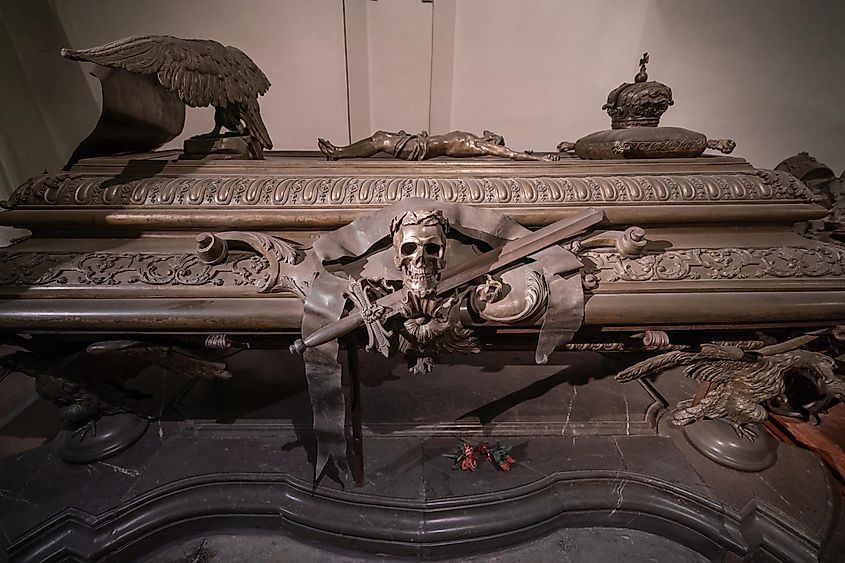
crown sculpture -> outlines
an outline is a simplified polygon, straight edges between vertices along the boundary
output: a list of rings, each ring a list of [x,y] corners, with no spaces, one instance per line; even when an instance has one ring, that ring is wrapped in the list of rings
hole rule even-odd
[[[602,108],[607,111],[611,118],[612,129],[625,129],[635,127],[657,127],[661,117],[673,103],[671,87],[656,81],[648,81],[646,66],[649,61],[649,54],[645,52],[640,60],[640,69],[634,79],[634,83],[623,83],[609,93],[607,101]]]
[[[573,143],[565,141],[558,145],[559,152],[574,152],[577,156],[588,159],[679,158],[693,158],[702,154],[705,149],[715,149],[725,153],[731,153],[736,145],[734,141],[727,139],[708,139],[704,134],[678,127],[659,127],[660,117],[674,104],[671,88],[661,82],[649,81],[646,66],[649,61],[649,53],[644,53],[639,62],[639,71],[635,76],[633,83],[624,82],[608,94],[607,101],[602,107],[611,118],[611,130],[595,132]]]

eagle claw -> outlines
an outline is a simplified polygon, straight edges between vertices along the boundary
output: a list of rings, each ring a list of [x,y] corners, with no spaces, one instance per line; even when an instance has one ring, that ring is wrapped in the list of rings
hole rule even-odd
[[[741,423],[729,422],[739,437],[747,439],[750,442],[754,442],[758,436],[758,432],[754,429],[752,423]]]
[[[97,432],[96,419],[91,419],[76,428],[72,431],[72,436],[81,442],[89,435],[93,437],[96,436]]]

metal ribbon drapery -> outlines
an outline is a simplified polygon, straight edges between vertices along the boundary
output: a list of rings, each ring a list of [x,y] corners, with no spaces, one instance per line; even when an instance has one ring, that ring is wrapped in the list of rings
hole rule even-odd
[[[303,337],[328,324],[342,318],[349,281],[344,274],[339,275],[326,269],[326,264],[344,259],[364,256],[380,241],[389,235],[389,226],[393,218],[411,210],[440,209],[455,231],[494,247],[528,234],[529,230],[510,218],[492,210],[415,198],[409,198],[394,205],[366,215],[349,224],[319,238],[313,245],[311,263],[318,273],[306,299],[302,327]],[[334,458],[340,468],[346,469],[345,404],[342,387],[342,372],[338,359],[339,343],[335,340],[306,351],[304,355],[306,376],[312,405],[317,446],[315,482],[321,477],[330,459]],[[537,363],[545,363],[555,348],[569,341],[580,326],[583,319],[583,294],[579,270],[583,265],[576,256],[559,246],[553,246],[530,256],[538,270],[542,270],[550,289],[549,302],[543,320],[536,355]],[[385,271],[385,277],[395,277],[395,273]]]

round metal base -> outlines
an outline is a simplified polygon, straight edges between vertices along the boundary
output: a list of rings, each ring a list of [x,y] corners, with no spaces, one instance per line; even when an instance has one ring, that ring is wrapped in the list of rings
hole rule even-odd
[[[144,435],[149,425],[149,420],[129,413],[99,418],[96,422],[95,427],[84,432],[65,431],[64,441],[60,449],[60,455],[63,460],[69,463],[78,464],[91,463],[109,458],[128,448]]]
[[[179,159],[247,159],[264,158],[261,146],[249,136],[242,136],[231,133],[219,135],[200,135],[184,140],[183,154]]]
[[[730,425],[718,420],[704,419],[683,427],[682,432],[689,443],[701,454],[711,460],[723,466],[742,471],[754,472],[761,471],[770,467],[776,462],[778,442],[771,437],[760,425],[754,425],[757,436],[753,442],[739,436]]]

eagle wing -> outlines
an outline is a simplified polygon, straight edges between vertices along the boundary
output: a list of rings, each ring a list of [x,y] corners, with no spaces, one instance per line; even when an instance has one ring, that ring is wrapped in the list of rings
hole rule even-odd
[[[169,346],[150,344],[140,341],[124,340],[98,342],[90,345],[86,349],[86,353],[94,355],[103,355],[118,354],[125,359],[124,366],[131,364],[133,360],[136,365],[136,371],[131,376],[135,375],[150,364],[155,364],[177,373],[190,377],[209,379],[228,379],[233,376],[226,369],[225,364],[193,357],[180,349]]]
[[[615,377],[616,381],[627,382],[644,377],[654,375],[666,370],[683,365],[688,365],[696,361],[697,353],[693,353],[680,351],[672,351],[645,360],[637,363],[619,372]]]
[[[123,39],[88,49],[80,50],[62,49],[62,56],[72,60],[92,62],[103,66],[122,69],[139,74],[155,74],[163,87],[177,94],[182,101],[192,107],[213,106],[224,107],[234,103],[245,104],[253,102],[257,108],[256,98],[268,91],[270,83],[266,76],[245,53],[233,47],[226,47],[214,40],[182,39],[170,36],[156,36],[150,35]],[[260,127],[250,127],[251,131],[265,130],[262,123]]]
[[[749,359],[743,350],[730,346],[721,346],[709,344],[703,344],[698,352],[673,351],[653,357],[633,365],[621,371],[616,375],[616,379],[621,382],[626,382],[648,376],[655,375],[663,371],[680,366],[689,366],[684,370],[685,375],[700,381],[716,382],[738,368],[746,369],[749,365]]]
[[[252,98],[241,105],[242,109],[241,116],[250,134],[254,136],[263,147],[268,150],[272,149],[272,141],[261,117],[259,105],[257,99]]]

